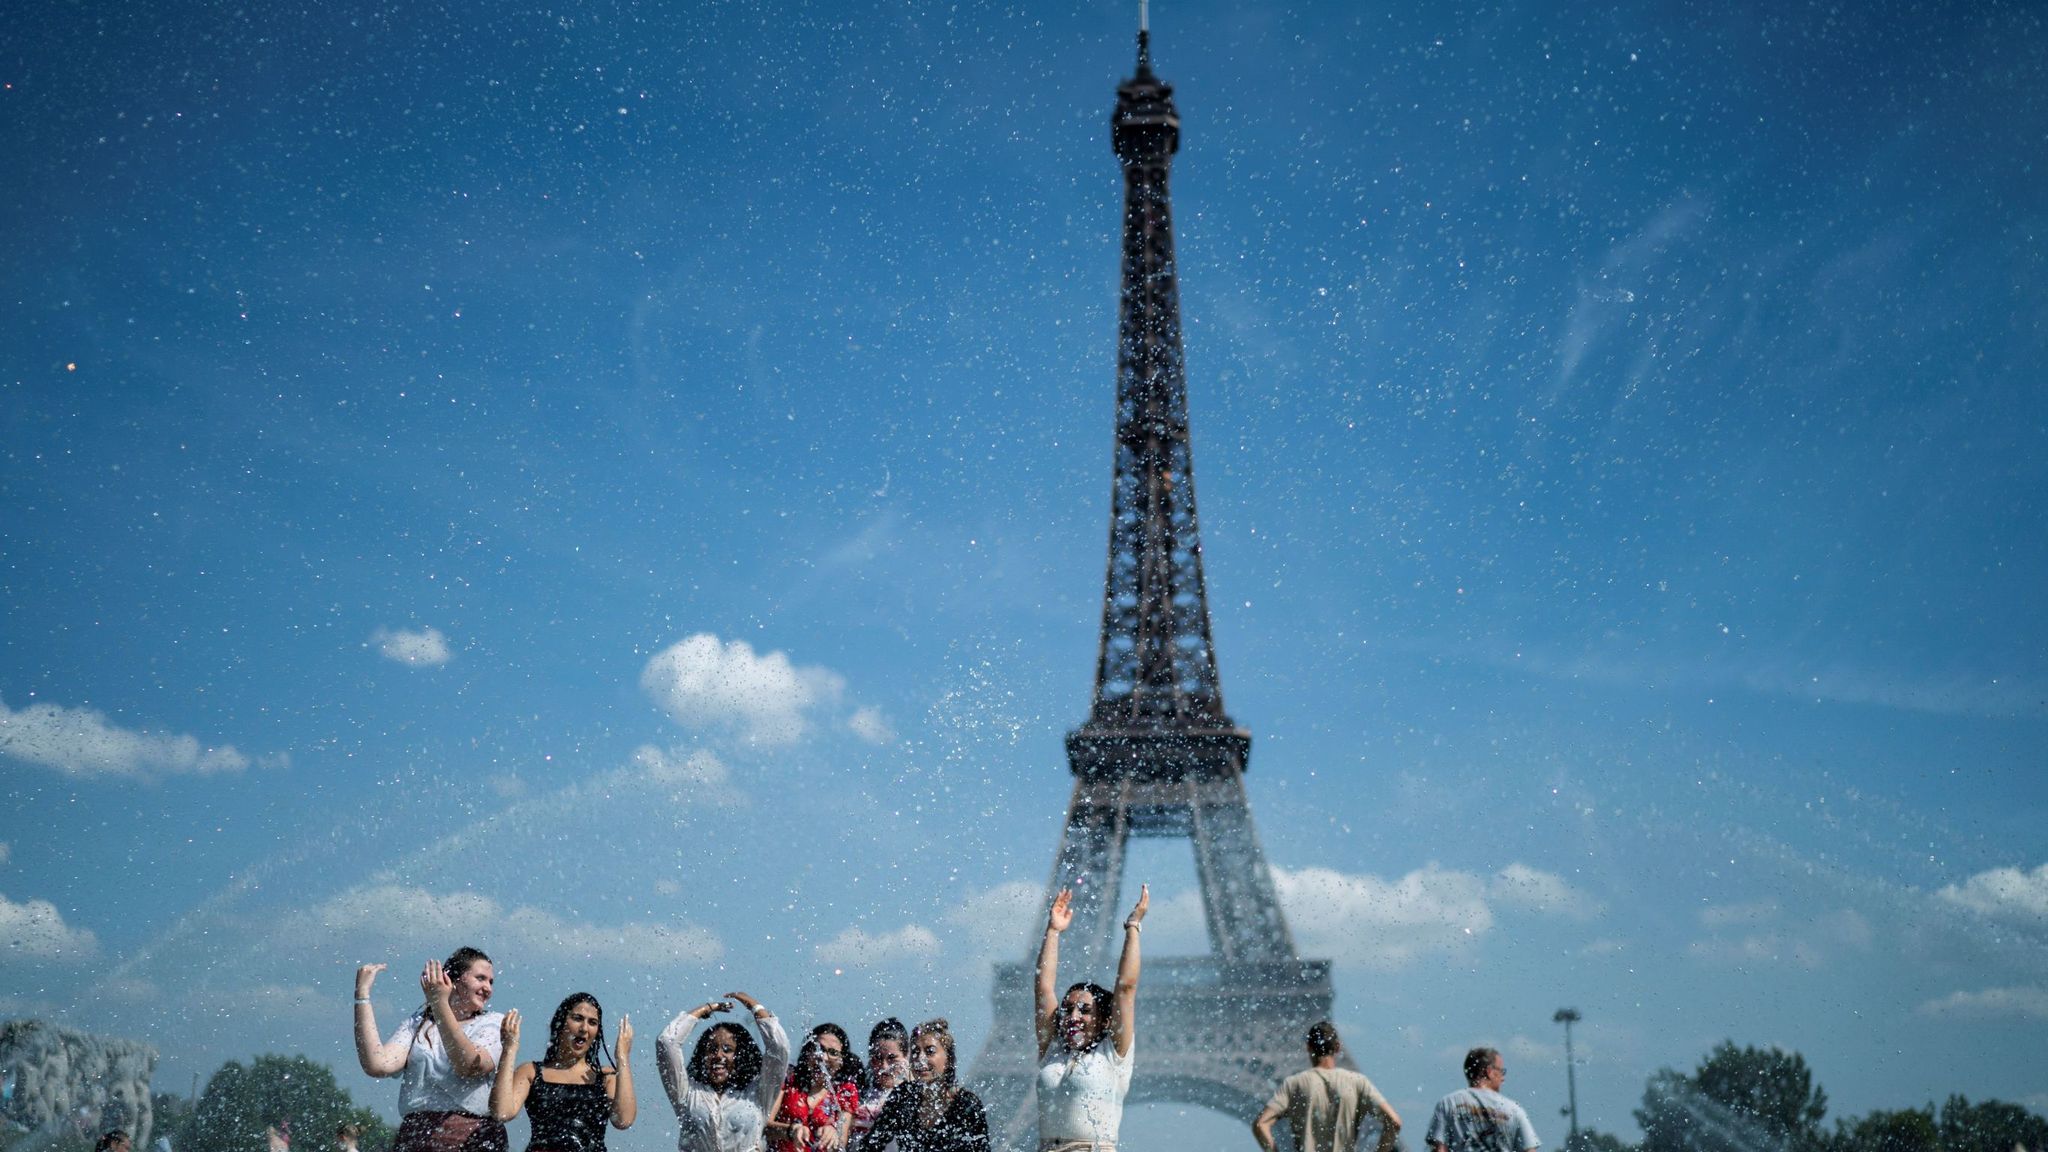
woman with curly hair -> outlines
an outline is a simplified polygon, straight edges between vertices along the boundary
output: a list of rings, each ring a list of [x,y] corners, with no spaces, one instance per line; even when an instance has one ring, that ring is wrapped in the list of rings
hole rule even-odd
[[[1139,898],[1124,922],[1124,937],[1114,993],[1090,982],[1074,983],[1061,998],[1056,995],[1060,935],[1072,923],[1071,890],[1061,890],[1052,902],[1035,975],[1036,1032],[1041,1065],[1037,1078],[1038,1128],[1041,1152],[1073,1152],[1114,1148],[1118,1139],[1124,1101],[1131,1086],[1139,977],[1141,924],[1149,905],[1149,889],[1142,886]]]
[[[499,1053],[501,1014],[485,1011],[494,989],[494,971],[489,957],[476,948],[462,947],[442,962],[428,960],[418,982],[427,1003],[400,1025],[388,1041],[379,1041],[370,995],[375,976],[388,966],[381,963],[364,965],[357,971],[354,1030],[359,1065],[368,1076],[383,1078],[402,1074],[399,1105],[402,1118],[392,1152],[506,1152],[507,1136],[503,1124],[489,1114],[489,1099]]]
[[[752,1152],[761,1145],[766,1117],[775,1104],[789,1064],[789,1039],[774,1015],[751,996],[739,991],[680,1013],[662,1032],[657,1041],[657,1068],[679,1122],[678,1152]],[[732,1010],[735,1001],[750,1009],[763,1036],[760,1045],[738,1022],[722,1021],[703,1031],[686,1063],[683,1053],[686,1040],[710,1016]]]
[[[490,1099],[491,1112],[499,1122],[511,1121],[524,1106],[532,1126],[527,1152],[604,1152],[606,1123],[624,1131],[634,1123],[637,1111],[629,1064],[633,1034],[629,1019],[621,1017],[616,1054],[609,1069],[599,1062],[605,1048],[601,1005],[592,994],[578,992],[562,1001],[549,1023],[549,1043],[542,1059],[525,1065],[517,1061],[521,1014],[508,1011],[501,1026],[502,1049]]]
[[[901,1152],[988,1152],[990,1145],[985,1109],[977,1095],[957,1083],[955,1043],[947,1020],[940,1018],[924,1022],[911,1031],[910,1081],[892,1091],[874,1124],[859,1146],[863,1152],[880,1152],[893,1145]]]

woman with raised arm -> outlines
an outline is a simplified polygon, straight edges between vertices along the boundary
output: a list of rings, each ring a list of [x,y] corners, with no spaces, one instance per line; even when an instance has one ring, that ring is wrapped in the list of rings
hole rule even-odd
[[[1149,889],[1141,885],[1140,897],[1124,922],[1123,944],[1113,993],[1089,981],[1073,984],[1061,998],[1056,992],[1060,934],[1072,924],[1071,890],[1061,890],[1052,902],[1035,975],[1035,1023],[1041,1065],[1037,1079],[1040,1152],[1076,1152],[1116,1148],[1124,1104],[1132,1079],[1136,995],[1139,981],[1141,924],[1149,905]]]
[[[679,1122],[679,1152],[751,1152],[761,1146],[765,1120],[776,1101],[789,1065],[789,1039],[774,1014],[746,993],[731,992],[727,999],[710,1001],[677,1015],[657,1039],[657,1068]],[[732,1010],[734,1000],[750,1009],[763,1036],[760,1044],[737,1022],[722,1021],[703,1031],[686,1063],[683,1044],[709,1016]]]
[[[923,1022],[911,1031],[909,1065],[912,1079],[893,1090],[858,1149],[864,1152],[907,1152],[989,1152],[990,1145],[985,1108],[976,1094],[958,1084],[955,1040],[945,1018]]]
[[[624,1130],[631,1127],[637,1114],[629,1061],[633,1035],[629,1018],[621,1017],[612,1068],[599,1062],[605,1047],[601,1004],[589,993],[575,993],[560,1003],[549,1024],[549,1043],[541,1060],[524,1065],[517,1061],[521,1016],[516,1010],[506,1013],[501,1028],[503,1046],[490,1098],[491,1113],[499,1122],[510,1122],[524,1106],[532,1129],[527,1152],[605,1152],[605,1124]]]
[[[365,965],[357,971],[354,1007],[356,1049],[361,1068],[369,1076],[383,1078],[402,1074],[399,1108],[403,1118],[393,1143],[393,1152],[506,1152],[507,1137],[503,1124],[489,1114],[491,1088],[499,1054],[501,1014],[485,1011],[493,992],[494,973],[490,959],[480,950],[463,946],[443,962],[427,961],[419,980],[426,1004],[406,1019],[387,1041],[379,1041],[370,994],[376,975],[388,966],[381,963]]]

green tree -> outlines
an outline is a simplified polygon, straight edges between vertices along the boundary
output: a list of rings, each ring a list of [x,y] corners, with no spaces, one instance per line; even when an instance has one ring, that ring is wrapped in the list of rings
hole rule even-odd
[[[1942,1152],[1934,1110],[1930,1107],[1895,1111],[1877,1110],[1853,1121],[1838,1120],[1835,1136],[1828,1142],[1833,1146],[1828,1152]],[[2001,1152],[2012,1152],[2009,1146]]]
[[[2013,1152],[2014,1147],[2023,1147],[2032,1152],[2048,1150],[2048,1120],[2017,1105],[1994,1100],[1973,1105],[1960,1094],[1950,1096],[1942,1107],[1936,1127],[1941,1152]]]
[[[222,1066],[209,1081],[184,1129],[184,1144],[174,1144],[174,1152],[268,1152],[264,1133],[271,1124],[289,1120],[295,1146],[308,1152],[324,1152],[332,1148],[334,1131],[345,1121],[362,1126],[361,1146],[366,1150],[385,1147],[390,1143],[391,1129],[373,1110],[357,1106],[327,1067],[305,1057],[258,1055],[247,1068],[232,1060]]]
[[[1634,1113],[1644,1132],[1641,1152],[1812,1152],[1828,1142],[1819,1125],[1826,1112],[1826,1093],[1815,1081],[1802,1056],[1775,1048],[1740,1047],[1724,1040],[1690,1076],[1666,1068],[1653,1075],[1646,1085],[1643,1106]]]

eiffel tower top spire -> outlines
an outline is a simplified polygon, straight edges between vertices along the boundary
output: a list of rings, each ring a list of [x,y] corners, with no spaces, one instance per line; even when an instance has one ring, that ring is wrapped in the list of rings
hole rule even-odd
[[[1123,168],[1126,186],[1118,344],[1115,452],[1108,564],[1094,700],[1090,717],[1076,736],[1099,738],[1119,732],[1221,732],[1235,730],[1224,709],[1211,636],[1196,508],[1168,177],[1181,130],[1172,88],[1152,71],[1146,15],[1142,6],[1135,74],[1118,86],[1111,141]]]

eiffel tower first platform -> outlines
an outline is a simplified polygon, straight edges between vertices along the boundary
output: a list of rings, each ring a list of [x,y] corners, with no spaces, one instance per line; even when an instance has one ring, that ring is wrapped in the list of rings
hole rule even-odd
[[[1284,920],[1243,788],[1251,737],[1224,710],[1211,636],[1197,519],[1168,179],[1180,132],[1171,88],[1151,70],[1148,32],[1140,28],[1135,75],[1118,88],[1111,138],[1124,173],[1125,195],[1111,519],[1101,637],[1091,714],[1065,741],[1074,788],[1049,890],[1073,889],[1075,918],[1062,943],[1062,981],[1112,981],[1126,852],[1131,837],[1185,837],[1191,840],[1212,955],[1145,959],[1138,1005],[1137,1064],[1129,1102],[1177,1102],[1203,1106],[1250,1122],[1283,1076],[1303,1067],[1306,1026],[1330,1014],[1333,998],[1328,961],[1301,959]],[[996,967],[993,1029],[970,1077],[984,1096],[997,1148],[1036,1150],[1033,960]]]

